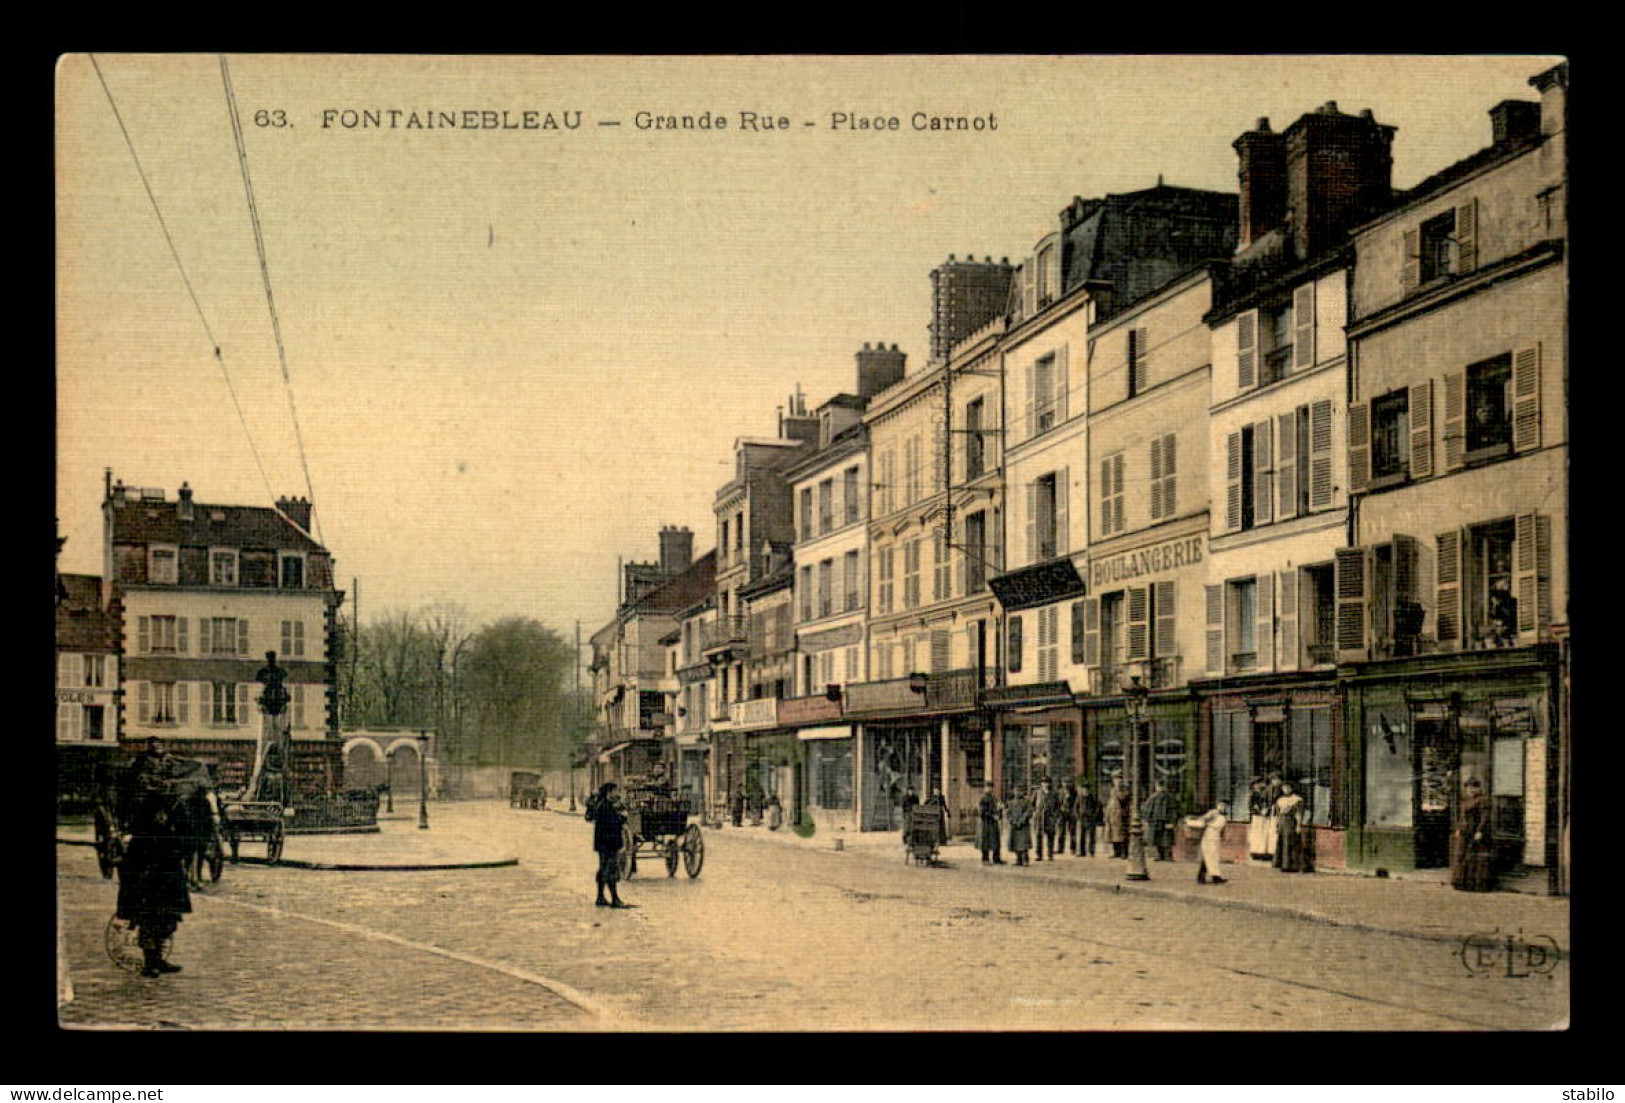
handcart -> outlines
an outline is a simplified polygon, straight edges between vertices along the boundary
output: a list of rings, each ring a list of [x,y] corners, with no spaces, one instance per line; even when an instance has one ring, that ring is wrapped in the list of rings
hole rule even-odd
[[[942,840],[942,823],[940,811],[933,807],[916,807],[909,810],[905,842],[905,862],[912,861],[922,865],[936,865]]]

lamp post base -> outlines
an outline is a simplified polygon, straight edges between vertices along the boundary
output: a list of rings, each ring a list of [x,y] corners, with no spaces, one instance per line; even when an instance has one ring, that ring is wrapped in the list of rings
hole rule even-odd
[[[1125,881],[1147,881],[1151,880],[1146,864],[1144,843],[1140,829],[1140,824],[1131,824],[1128,851],[1128,867],[1125,873]]]

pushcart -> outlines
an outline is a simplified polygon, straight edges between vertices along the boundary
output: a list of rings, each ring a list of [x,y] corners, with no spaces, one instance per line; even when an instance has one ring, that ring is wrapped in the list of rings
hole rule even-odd
[[[922,865],[937,865],[939,849],[942,841],[941,811],[933,807],[916,807],[910,809],[905,841],[905,862],[912,861]]]

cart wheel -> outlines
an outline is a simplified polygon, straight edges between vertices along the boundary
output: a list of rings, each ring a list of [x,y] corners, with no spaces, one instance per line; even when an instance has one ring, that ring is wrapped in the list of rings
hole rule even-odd
[[[285,839],[285,831],[283,825],[278,823],[268,838],[267,847],[267,861],[274,863],[280,860],[283,850]]]
[[[674,877],[678,866],[680,846],[678,838],[673,838],[666,846],[664,855],[666,870],[669,877]]]
[[[104,945],[109,958],[118,968],[131,973],[139,973],[145,965],[145,955],[138,943],[137,931],[129,922],[120,918],[115,914],[108,922],[104,934]],[[161,956],[168,958],[172,945],[172,938],[164,941],[160,947]]]
[[[122,848],[117,834],[107,814],[98,808],[94,814],[95,834],[95,849],[101,874],[106,879],[111,879],[122,857]]]
[[[618,856],[620,878],[624,880],[628,879],[636,873],[636,864],[635,860],[637,841],[630,827],[624,827],[623,832],[622,848]]]
[[[705,850],[701,830],[697,825],[691,825],[683,836],[681,845],[686,873],[691,879],[698,877],[703,866]]]
[[[220,881],[222,875],[225,858],[224,848],[218,831],[213,836],[205,857],[210,881],[216,883]]]

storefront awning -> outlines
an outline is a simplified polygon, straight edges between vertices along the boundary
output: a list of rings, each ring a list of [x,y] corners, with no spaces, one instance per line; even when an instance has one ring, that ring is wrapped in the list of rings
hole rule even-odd
[[[797,739],[803,741],[850,738],[852,734],[852,725],[832,725],[799,729],[797,733]]]

